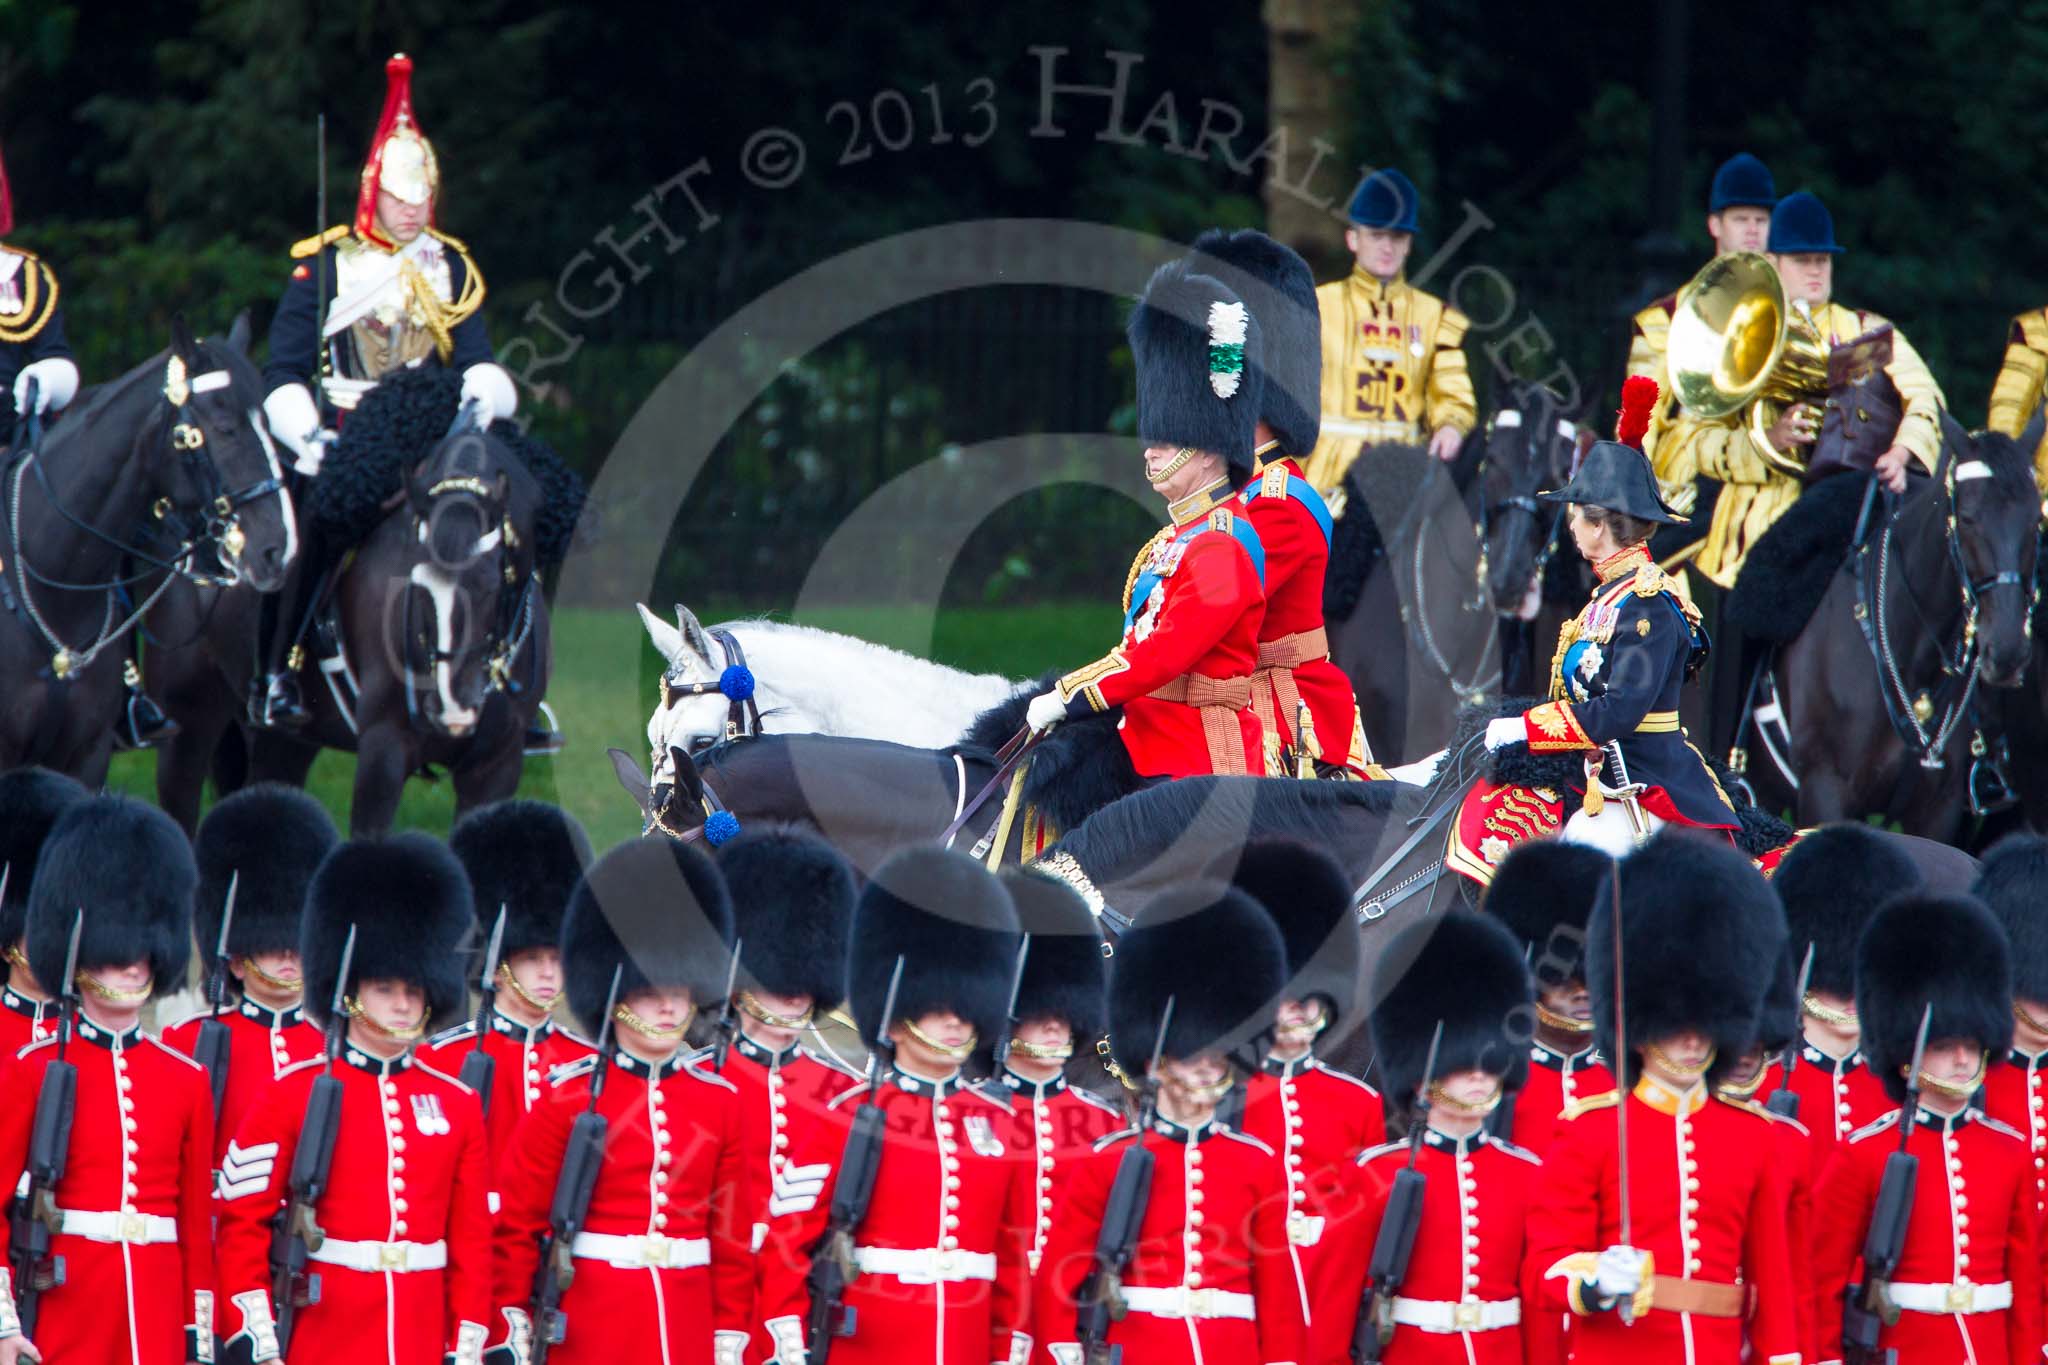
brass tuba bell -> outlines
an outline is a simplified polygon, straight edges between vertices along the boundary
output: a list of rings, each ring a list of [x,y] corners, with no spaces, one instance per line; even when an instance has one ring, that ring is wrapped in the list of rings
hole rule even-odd
[[[1803,305],[1788,307],[1782,280],[1767,258],[1758,252],[1736,252],[1710,260],[1677,296],[1668,335],[1668,371],[1674,393],[1683,408],[1704,419],[1718,419],[1748,409],[1748,427],[1756,450],[1776,469],[1798,479],[1806,474],[1803,451],[1788,455],[1772,448],[1765,434],[1785,408],[1795,403],[1824,404],[1828,391],[1828,345]]]

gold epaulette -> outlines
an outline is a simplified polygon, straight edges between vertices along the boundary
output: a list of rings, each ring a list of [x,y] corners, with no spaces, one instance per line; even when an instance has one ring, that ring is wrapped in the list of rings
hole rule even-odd
[[[1647,598],[1663,595],[1670,595],[1692,627],[1697,628],[1701,619],[1700,609],[1681,589],[1677,580],[1656,563],[1648,563],[1639,568],[1632,583],[1636,595]]]
[[[1217,507],[1209,513],[1207,525],[1209,530],[1222,532],[1228,534],[1232,533],[1234,523],[1231,511],[1226,507]]]
[[[1608,1091],[1575,1099],[1567,1103],[1560,1113],[1560,1119],[1573,1120],[1588,1113],[1618,1106],[1621,1096],[1619,1089]]]
[[[55,313],[60,293],[56,276],[48,265],[31,252],[10,246],[5,249],[24,258],[20,271],[21,289],[20,308],[14,313],[0,313],[0,343],[17,344],[31,340],[39,334]]]
[[[324,248],[349,236],[353,230],[350,224],[338,224],[315,236],[300,240],[291,246],[290,255],[294,260],[312,257]]]
[[[1266,468],[1262,476],[1261,496],[1283,498],[1288,495],[1289,472],[1283,465],[1276,463]]]

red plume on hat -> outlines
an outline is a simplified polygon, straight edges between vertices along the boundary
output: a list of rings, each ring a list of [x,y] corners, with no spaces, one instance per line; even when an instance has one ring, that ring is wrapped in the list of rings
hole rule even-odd
[[[387,91],[380,119],[362,171],[354,228],[357,236],[390,251],[397,246],[379,228],[376,216],[378,193],[386,190],[407,203],[431,202],[438,190],[438,163],[431,145],[420,131],[413,111],[411,95],[412,60],[402,52],[391,57],[386,63]]]
[[[1641,450],[1660,392],[1657,382],[1646,376],[1631,376],[1624,381],[1615,434],[1616,442]]]

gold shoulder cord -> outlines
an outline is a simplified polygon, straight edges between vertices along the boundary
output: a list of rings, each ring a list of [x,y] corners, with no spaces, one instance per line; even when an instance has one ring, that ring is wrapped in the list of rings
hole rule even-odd
[[[0,314],[0,342],[13,344],[31,340],[41,331],[55,311],[59,296],[59,288],[53,272],[39,259],[29,257],[23,262],[23,302],[20,310],[11,314]]]

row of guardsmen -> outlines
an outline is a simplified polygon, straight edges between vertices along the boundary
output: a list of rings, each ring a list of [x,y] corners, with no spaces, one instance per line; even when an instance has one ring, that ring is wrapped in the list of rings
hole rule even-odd
[[[1324,853],[1285,841],[1220,851],[1215,876],[1162,891],[1107,953],[1088,910],[1061,884],[929,847],[894,856],[861,887],[829,846],[796,830],[751,830],[715,852],[654,838],[592,856],[578,828],[554,807],[518,801],[472,813],[446,844],[415,833],[346,843],[302,793],[262,787],[222,800],[191,845],[159,811],[28,769],[0,776],[8,977],[0,1084],[0,1175],[16,1188],[0,1305],[0,1361],[570,1362],[1209,1362],[1639,1361],[2030,1360],[2041,1350],[2048,937],[2033,925],[2048,890],[2048,842],[2010,842],[1963,876],[1861,826],[1810,833],[1767,883],[1740,854],[1672,829],[1623,862],[1558,841],[1516,850],[1481,906],[1422,918],[1361,957],[1345,874]],[[1920,1163],[1896,1255],[1876,1258],[1890,1309],[1845,1339],[1842,1315],[1898,1150]],[[183,982],[196,937],[234,985],[206,1015],[153,1036],[139,1025],[150,998]],[[1390,1101],[1316,1054],[1368,1034]],[[843,1000],[869,1053],[864,1081],[818,1025]],[[306,1186],[306,1150],[322,1090],[338,1096],[326,1169]],[[467,962],[494,988],[471,1023],[428,1035],[467,1007]],[[48,1076],[72,1075],[53,1169]],[[1137,1112],[1096,1097],[1101,1045]],[[684,1041],[708,1017],[711,1047]]]

